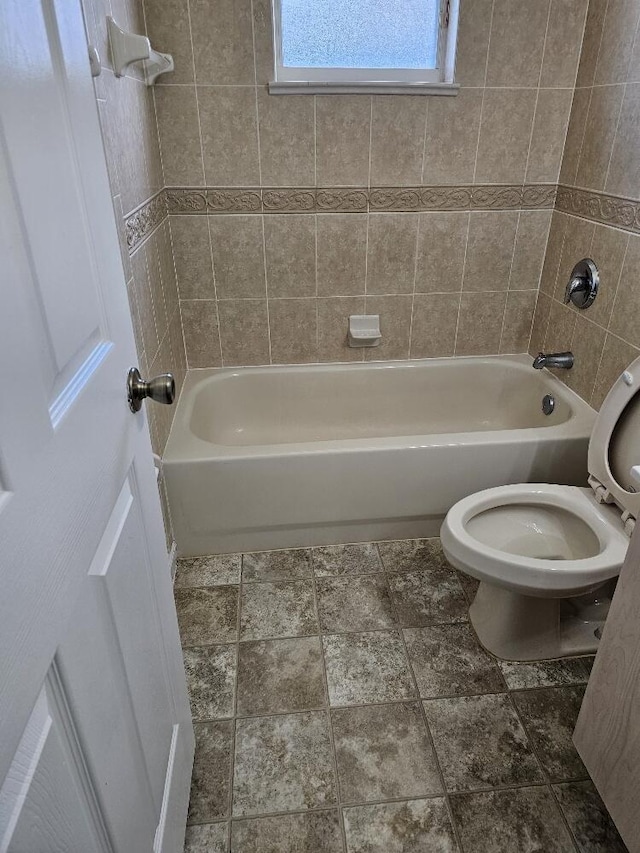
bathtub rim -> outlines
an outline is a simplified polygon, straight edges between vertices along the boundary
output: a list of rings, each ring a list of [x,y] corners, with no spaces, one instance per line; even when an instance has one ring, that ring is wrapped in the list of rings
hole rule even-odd
[[[545,368],[540,373],[552,394],[567,404],[570,410],[569,418],[561,423],[547,426],[511,427],[495,430],[362,437],[268,444],[230,445],[206,441],[191,431],[190,422],[198,388],[216,378],[234,374],[273,372],[313,373],[334,370],[345,372],[356,370],[397,369],[403,367],[435,369],[438,364],[481,363],[507,363],[525,375],[531,370],[531,356],[525,354],[506,355],[454,356],[422,359],[324,363],[202,368],[189,368],[180,394],[162,461],[170,465],[210,460],[239,459],[281,455],[306,456],[325,452],[339,453],[355,453],[373,450],[465,445],[471,443],[487,445],[504,443],[507,434],[510,442],[528,443],[535,437],[540,441],[556,441],[591,435],[597,412],[575,392]]]

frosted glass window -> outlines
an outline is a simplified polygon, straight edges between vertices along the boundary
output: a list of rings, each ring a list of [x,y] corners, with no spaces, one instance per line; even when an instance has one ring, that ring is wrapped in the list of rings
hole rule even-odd
[[[433,69],[437,66],[439,0],[281,0],[282,63],[284,67],[329,68],[413,69]]]

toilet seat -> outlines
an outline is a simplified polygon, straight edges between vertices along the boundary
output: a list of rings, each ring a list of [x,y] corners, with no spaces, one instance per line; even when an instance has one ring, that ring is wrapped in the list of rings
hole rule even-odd
[[[500,585],[522,595],[548,597],[565,597],[589,591],[619,573],[629,542],[622,525],[619,511],[599,502],[591,489],[550,484],[525,484],[496,487],[481,491],[459,501],[448,513],[441,531],[441,539],[446,556],[453,565],[479,580]],[[567,530],[574,536],[576,553],[574,558],[558,555],[537,556],[525,553],[546,544],[553,533],[564,534]],[[525,515],[528,523],[524,524],[526,544],[521,553],[514,551],[512,541],[516,516]],[[474,531],[474,521],[480,529]]]

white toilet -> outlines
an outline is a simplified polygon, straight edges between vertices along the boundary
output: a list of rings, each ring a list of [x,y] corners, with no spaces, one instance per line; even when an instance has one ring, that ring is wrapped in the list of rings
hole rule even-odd
[[[619,574],[640,507],[640,416],[640,357],[616,381],[597,416],[588,450],[589,488],[543,484],[508,485],[478,492],[458,502],[449,510],[441,530],[442,547],[451,564],[481,582],[470,610],[470,617],[482,645],[498,657],[511,660],[538,660],[594,652],[606,614],[608,598],[593,593]]]

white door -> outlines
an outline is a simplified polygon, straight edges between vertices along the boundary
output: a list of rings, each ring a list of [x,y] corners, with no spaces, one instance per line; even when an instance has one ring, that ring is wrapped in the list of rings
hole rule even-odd
[[[193,748],[193,737],[150,445],[143,413],[131,414],[125,392],[127,370],[135,361],[133,337],[110,197],[79,0],[1,0],[0,11],[0,850],[13,853],[178,852],[183,840]]]

